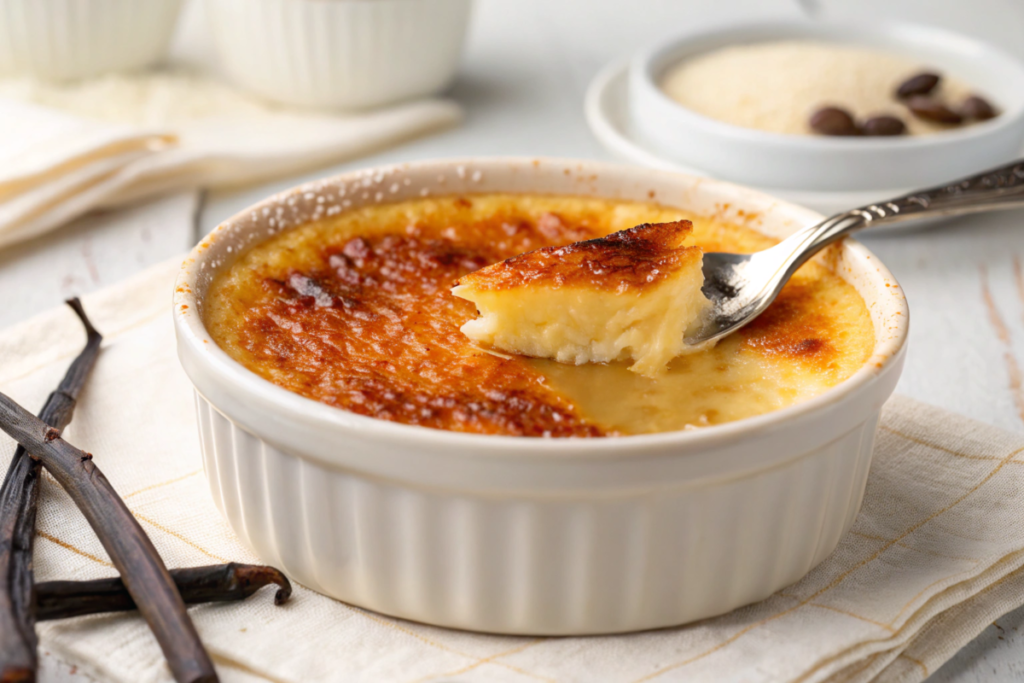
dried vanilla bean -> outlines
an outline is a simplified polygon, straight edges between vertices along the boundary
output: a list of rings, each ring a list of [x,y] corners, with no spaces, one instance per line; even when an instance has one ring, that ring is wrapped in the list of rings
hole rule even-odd
[[[32,557],[39,486],[40,463],[27,455],[20,445],[15,452],[0,492],[0,681],[31,681],[35,679],[37,638],[34,630]],[[92,325],[76,297],[66,302],[81,320],[87,334],[87,344],[71,365],[55,391],[51,393],[39,415],[42,421],[59,432],[70,422],[78,397],[98,354],[102,336]]]
[[[38,459],[66,491],[92,527],[113,562],[140,612],[150,626],[168,662],[175,679],[181,683],[204,683],[218,680],[212,663],[185,609],[184,603],[159,555],[142,528],[92,459],[92,455],[78,449],[63,440],[57,430],[47,425],[4,394],[0,394],[0,428],[21,444],[34,459]]]
[[[289,581],[278,569],[266,566],[230,563],[171,570],[170,574],[185,604],[240,601],[247,598],[265,586],[275,584],[279,586],[274,598],[275,604],[280,605],[289,599],[292,589]],[[86,581],[53,581],[36,584],[36,618],[39,622],[92,614],[136,610],[136,605],[121,579],[115,578]]]

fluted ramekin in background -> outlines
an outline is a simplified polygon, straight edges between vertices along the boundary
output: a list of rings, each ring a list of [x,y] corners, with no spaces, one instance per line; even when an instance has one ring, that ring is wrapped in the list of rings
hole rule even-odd
[[[456,72],[469,19],[472,0],[207,0],[212,33],[226,73],[238,84],[269,99],[292,105],[351,109],[366,108],[437,93],[450,84]]]
[[[90,77],[108,72],[140,69],[158,61],[165,56],[177,22],[182,0],[0,0],[0,76],[31,76],[53,80],[61,80]]]

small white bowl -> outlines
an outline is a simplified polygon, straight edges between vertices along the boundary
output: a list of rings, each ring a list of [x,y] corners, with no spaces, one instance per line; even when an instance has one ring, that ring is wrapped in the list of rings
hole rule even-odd
[[[86,78],[110,72],[136,70],[150,65],[165,57],[175,28],[182,0],[0,0],[0,76],[30,76],[51,80]]]
[[[910,24],[884,23],[868,26],[802,21],[773,21],[724,26],[698,31],[665,42],[636,56],[630,65],[629,94],[630,124],[636,136],[646,147],[675,162],[695,166],[717,177],[760,187],[812,191],[868,191],[901,187],[912,188],[938,184],[1013,160],[1024,142],[1024,65],[1010,55],[971,38],[937,28]],[[726,46],[779,40],[811,40],[870,46],[903,55],[970,84],[1002,110],[996,119],[929,136],[889,138],[841,138],[779,134],[739,127],[698,114],[673,101],[659,86],[666,70],[684,59]]]
[[[207,0],[212,33],[225,70],[238,84],[269,99],[290,105],[350,109],[367,108],[437,93],[450,85],[456,72],[471,11],[471,0]]]
[[[706,171],[661,157],[641,144],[630,131],[628,107],[628,63],[619,62],[608,65],[592,79],[586,94],[584,111],[591,131],[604,148],[618,160],[647,167],[705,177],[710,177]],[[899,196],[914,188],[894,188],[855,192],[829,192],[753,187],[758,190],[768,192],[782,199],[828,215]],[[906,223],[870,228],[871,232],[912,229],[920,223]]]
[[[211,339],[200,316],[209,283],[249,246],[339,206],[341,189],[353,209],[379,201],[378,186],[389,201],[474,192],[554,193],[661,202],[745,224],[779,238],[821,217],[813,212],[731,184],[662,171],[592,162],[516,159],[422,162],[342,175],[281,193],[230,218],[196,247],[184,263],[174,294],[174,319],[180,361],[195,387],[204,464],[213,499],[240,538],[265,560],[316,591],[387,614],[450,627],[506,633],[567,635],[619,632],[669,626],[719,614],[766,597],[803,576],[830,553],[853,522],[864,492],[880,409],[895,386],[902,367],[908,326],[907,302],[891,274],[861,244],[848,240],[821,261],[851,283],[867,302],[877,342],[870,358],[853,376],[818,397],[769,414],[700,430],[600,439],[549,439],[461,434],[374,419],[327,406],[274,385],[235,362]]]

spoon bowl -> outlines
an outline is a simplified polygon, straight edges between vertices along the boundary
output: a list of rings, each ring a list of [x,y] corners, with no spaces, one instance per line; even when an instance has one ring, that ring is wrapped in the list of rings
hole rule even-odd
[[[943,185],[906,194],[896,198],[836,214],[816,224],[798,231],[775,246],[753,254],[714,252],[705,254],[703,264],[704,284],[701,290],[711,303],[699,330],[685,339],[686,345],[695,346],[711,343],[745,326],[766,310],[796,270],[823,248],[858,230],[879,225],[1024,206],[1024,159]]]

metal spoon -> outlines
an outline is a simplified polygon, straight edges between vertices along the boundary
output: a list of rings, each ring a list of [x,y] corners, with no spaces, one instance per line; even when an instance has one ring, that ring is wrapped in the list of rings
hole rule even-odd
[[[873,204],[834,215],[815,225],[802,229],[773,247],[750,255],[727,253],[706,253],[703,260],[704,294],[713,303],[700,330],[684,340],[690,346],[720,339],[748,324],[768,307],[795,271],[818,251],[857,230],[912,220],[963,214],[1024,206],[1024,159],[1009,165],[987,171],[946,185],[918,191],[887,201]]]

